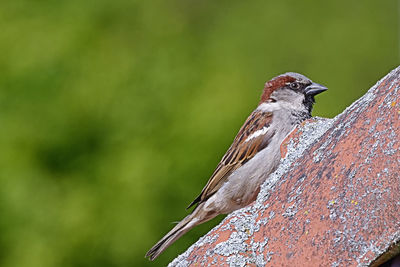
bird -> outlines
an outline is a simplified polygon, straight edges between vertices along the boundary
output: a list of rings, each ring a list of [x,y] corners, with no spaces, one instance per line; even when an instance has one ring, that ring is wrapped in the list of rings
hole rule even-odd
[[[253,202],[259,193],[261,185],[278,166],[281,158],[280,145],[285,138],[296,126],[306,119],[311,118],[311,114],[316,95],[327,90],[327,87],[312,81],[304,75],[293,72],[288,72],[277,76],[267,82],[264,87],[262,95],[257,107],[249,116],[241,127],[232,144],[227,151],[197,198],[189,204],[188,209],[195,206],[192,212],[181,221],[145,254],[151,261],[159,256],[163,251],[184,234],[194,227],[200,224],[210,220],[220,214],[228,214]]]

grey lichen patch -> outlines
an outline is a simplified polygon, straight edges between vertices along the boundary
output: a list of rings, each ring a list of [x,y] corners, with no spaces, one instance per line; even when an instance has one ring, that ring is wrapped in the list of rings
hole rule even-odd
[[[274,218],[275,214],[274,210],[273,212],[272,210],[269,215],[269,219],[270,219]]]
[[[245,257],[241,255],[234,255],[229,257],[228,256],[227,260],[226,260],[229,265],[229,266],[234,267],[243,267],[241,266],[245,267],[247,262]]]
[[[368,266],[375,267],[379,266],[383,263],[385,263],[390,260],[396,257],[400,257],[400,241],[398,235],[397,237],[397,241],[396,239],[392,240],[392,243],[383,253],[379,254],[379,256]],[[390,265],[393,266],[397,266],[395,265]]]
[[[267,260],[269,259],[265,260],[263,255],[262,253],[257,255],[256,254],[256,258],[255,262],[256,266],[266,266],[267,262],[270,260]]]
[[[372,266],[376,267],[383,263],[387,260],[396,255],[400,255],[400,230],[391,235],[387,235],[387,233],[383,233],[381,239],[387,240],[389,241],[384,243],[387,245],[379,247],[374,245],[371,241],[368,246],[362,246],[360,252],[361,252],[358,258],[356,259],[359,267],[364,266]],[[375,255],[375,259],[368,258],[366,255],[371,253]]]
[[[260,242],[258,242],[258,250],[261,254],[263,252],[265,247],[268,243],[269,239],[268,237],[264,237],[264,241]]]
[[[349,254],[347,254],[358,263],[358,266],[370,266],[372,259],[387,252],[390,248],[392,243],[393,244],[400,241],[400,231],[393,234],[384,230],[378,240],[367,240],[363,233],[363,232],[371,230],[369,227],[364,227],[371,219],[375,220],[377,218],[373,215],[358,216],[358,219],[353,220],[350,225],[342,218],[355,218],[355,214],[351,215],[349,210],[343,209],[343,205],[335,205],[331,200],[327,206],[330,210],[331,219],[337,218],[341,220],[340,224],[344,226],[339,230],[335,230],[332,237],[333,245],[334,247],[341,248]],[[355,205],[355,201],[350,201],[349,205]],[[372,254],[374,257],[370,258]],[[345,217],[342,217],[343,213]],[[379,244],[385,244],[383,245],[377,245]]]
[[[298,211],[296,203],[294,203],[294,204],[288,207],[282,215],[282,216],[286,218],[293,217]]]
[[[228,240],[220,243],[215,246],[214,253],[219,255],[226,256],[235,255],[241,252],[245,252],[247,248],[247,244],[243,242],[244,240],[242,239],[247,239],[248,237],[241,235],[237,232],[232,232],[232,233]]]
[[[176,261],[177,260],[176,259],[167,266],[185,267],[186,267],[190,265],[190,261],[189,263],[186,259],[181,260],[183,261]],[[177,262],[175,264],[175,261]]]
[[[337,202],[336,200],[330,200],[327,205],[327,209],[329,210],[329,218],[334,221],[335,220],[336,220],[338,216],[337,211],[337,205],[334,205],[338,203]]]

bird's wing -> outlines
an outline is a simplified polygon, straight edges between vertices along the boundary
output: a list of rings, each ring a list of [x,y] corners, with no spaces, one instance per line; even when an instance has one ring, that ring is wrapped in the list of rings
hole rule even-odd
[[[245,123],[239,131],[232,144],[217,166],[217,167],[199,196],[187,207],[190,208],[192,206],[205,201],[217,191],[224,183],[231,173],[255,156],[255,154],[267,146],[275,133],[269,129],[269,127],[272,121],[272,113],[256,110],[248,117]]]

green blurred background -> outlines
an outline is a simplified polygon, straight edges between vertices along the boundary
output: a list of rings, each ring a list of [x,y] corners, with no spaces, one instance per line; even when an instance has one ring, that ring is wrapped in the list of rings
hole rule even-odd
[[[9,267],[88,266],[164,266],[217,223],[218,219],[195,229],[178,241],[153,263],[144,258],[144,253],[178,221],[188,213],[184,209],[199,193],[245,119],[256,106],[265,81],[285,71],[297,71],[329,87],[329,91],[317,97],[314,115],[333,117],[366,92],[368,88],[398,64],[398,6],[396,0],[380,1],[238,1],[153,0],[149,1],[98,1],[2,0],[0,6],[0,265]]]

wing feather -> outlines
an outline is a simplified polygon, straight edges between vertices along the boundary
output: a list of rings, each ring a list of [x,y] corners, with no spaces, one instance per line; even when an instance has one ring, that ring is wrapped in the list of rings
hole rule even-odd
[[[233,173],[238,168],[255,156],[255,154],[267,146],[274,134],[275,133],[264,127],[269,127],[272,121],[272,113],[255,110],[248,118],[245,123],[239,131],[232,144],[217,166],[217,167],[200,194],[188,207],[188,208],[205,201],[215,193],[223,184],[232,172]],[[257,135],[255,133],[259,131]]]

